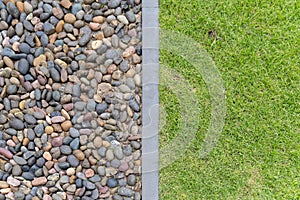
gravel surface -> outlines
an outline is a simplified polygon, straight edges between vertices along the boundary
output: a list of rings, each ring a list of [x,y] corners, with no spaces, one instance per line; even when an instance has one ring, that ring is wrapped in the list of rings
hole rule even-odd
[[[23,1],[5,0],[0,2],[0,164],[0,199],[52,200],[69,199],[141,199],[141,69],[141,0],[60,0],[29,0]]]

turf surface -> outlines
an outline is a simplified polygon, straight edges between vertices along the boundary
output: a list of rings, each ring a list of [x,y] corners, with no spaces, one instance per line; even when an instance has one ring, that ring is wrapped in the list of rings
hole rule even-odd
[[[194,66],[179,56],[166,51],[161,50],[161,63],[178,71],[192,86],[198,101],[201,112],[199,122],[200,126],[196,137],[184,155],[167,167],[160,170],[160,199],[284,199],[300,199],[300,193],[300,96],[300,72],[299,68],[300,26],[300,1],[282,0],[273,1],[267,0],[224,1],[198,0],[160,0],[160,27],[177,31],[192,38],[209,52],[220,72],[226,89],[227,114],[224,129],[218,141],[218,146],[204,159],[200,159],[198,153],[208,126],[211,109],[210,98],[201,75]],[[160,86],[160,101],[165,110],[165,124],[160,133],[160,146],[162,147],[175,137],[180,126],[180,106],[178,100],[172,91],[166,87]]]

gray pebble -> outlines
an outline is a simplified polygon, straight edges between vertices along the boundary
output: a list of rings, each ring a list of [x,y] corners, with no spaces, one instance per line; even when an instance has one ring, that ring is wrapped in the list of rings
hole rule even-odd
[[[9,85],[7,88],[7,94],[12,95],[12,94],[16,94],[18,89],[16,85]]]
[[[50,74],[53,80],[57,82],[60,82],[60,75],[58,71],[54,68],[50,68]]]
[[[100,176],[96,174],[97,175],[92,176],[94,177],[89,178],[90,181],[94,183],[99,182],[101,181],[101,177]]]
[[[83,46],[87,44],[90,40],[92,36],[91,32],[92,34],[92,32],[90,28],[86,26],[85,26],[80,29],[80,33],[84,35],[79,39],[78,44],[81,46]]]
[[[22,36],[24,32],[23,24],[19,22],[19,24],[18,22],[15,28],[15,31],[18,36]]]
[[[71,11],[73,15],[75,15],[80,11],[82,10],[82,7],[81,3],[74,3],[72,6]]]
[[[110,26],[106,26],[105,28],[104,26],[103,33],[105,37],[109,37],[113,35],[114,33],[114,29],[111,27]]]
[[[140,110],[139,104],[133,99],[129,101],[129,105],[131,109],[132,108],[135,112],[139,112]]]
[[[7,117],[1,114],[0,115],[0,124],[3,124],[7,122]]]
[[[130,67],[129,64],[128,60],[123,60],[125,61],[121,62],[120,66],[120,70],[125,73],[126,72],[128,71]]]
[[[20,73],[24,75],[28,73],[29,69],[29,64],[27,60],[25,59],[21,59],[18,64],[18,70]]]
[[[120,5],[121,1],[122,0],[110,0],[108,3],[108,7],[111,8],[116,8]]]
[[[33,176],[35,175],[30,172],[23,172],[22,175],[22,177],[29,181],[33,180],[35,176]]]
[[[102,148],[101,146],[98,150],[98,152],[101,157],[105,157],[107,149],[106,148],[102,146]]]
[[[108,107],[109,106],[105,103],[99,103],[101,104],[97,104],[96,109],[97,114],[99,115],[105,112],[105,111]]]
[[[80,111],[83,111],[86,106],[86,103],[82,101],[78,101],[80,102],[76,102],[74,106],[75,108],[76,109]]]
[[[16,6],[11,2],[8,2],[7,7],[8,12],[15,18],[18,19],[20,15],[20,13]]]
[[[114,155],[115,155],[117,159],[122,160],[124,157],[124,155],[122,151],[121,147],[118,147],[114,148]]]
[[[123,147],[123,153],[127,156],[131,155],[132,153],[132,147],[130,145],[126,145],[128,146]]]
[[[47,45],[49,42],[48,36],[46,34],[42,34],[40,38],[40,40],[42,44],[44,47],[47,46]]]
[[[106,51],[105,57],[108,59],[112,59],[118,56],[118,55],[117,51],[113,49],[110,49]]]
[[[25,121],[29,124],[36,124],[37,123],[37,119],[36,121],[35,117],[33,117],[33,116],[29,114],[25,114],[24,117]]]
[[[53,99],[58,102],[60,101],[61,96],[59,91],[55,90],[54,92],[53,90],[52,97]]]
[[[18,164],[20,165],[24,165],[28,163],[27,162],[24,158],[17,156],[13,156],[14,161]]]
[[[87,110],[90,111],[95,111],[96,103],[93,99],[90,99],[88,102],[87,106]]]
[[[59,163],[58,164],[59,168],[63,170],[65,170],[69,168],[70,166],[71,165],[67,162],[61,162]]]
[[[114,178],[109,178],[107,181],[106,185],[110,188],[114,188],[118,186],[118,181]]]
[[[10,123],[11,128],[18,130],[23,130],[24,129],[24,125],[22,121],[16,118],[13,118],[9,120],[9,125]]]
[[[79,84],[75,84],[73,87],[72,94],[74,97],[80,97],[81,92],[80,87],[80,85]]]
[[[54,33],[55,32],[55,28],[51,23],[47,22],[46,21],[43,25],[44,31],[47,35],[50,35]]]
[[[127,181],[128,185],[133,186],[136,184],[136,176],[132,174],[128,176]]]
[[[23,22],[23,27],[24,25],[25,29],[31,32],[35,31],[34,30],[34,27],[33,26],[29,21],[25,20]]]
[[[76,138],[80,136],[80,134],[78,130],[72,127],[71,127],[69,131],[70,135],[74,138]]]
[[[128,11],[128,13],[127,11],[125,15],[127,19],[130,23],[134,23],[136,20],[136,18],[133,12],[132,11]]]
[[[21,190],[19,190],[15,192],[14,193],[15,200],[23,200],[25,197],[25,195],[23,191]]]
[[[67,158],[67,160],[70,164],[72,167],[77,167],[79,164],[79,160],[73,155],[69,155]]]
[[[104,176],[106,174],[105,167],[103,166],[99,166],[97,169],[97,171],[100,176]]]
[[[29,54],[30,52],[31,47],[26,43],[21,43],[19,46],[19,48],[20,52],[24,53]]]
[[[74,150],[79,149],[79,138],[74,139],[70,144],[70,147]]]
[[[38,125],[34,127],[34,131],[37,136],[40,137],[44,132],[44,125],[42,124],[38,124]]]
[[[66,145],[62,145],[61,147],[60,145],[60,150],[62,154],[68,155],[72,153],[72,151],[70,147]]]
[[[12,169],[12,173],[14,176],[18,176],[21,175],[22,171],[21,167],[18,165],[14,165]]]
[[[94,190],[96,188],[95,184],[89,181],[85,180],[84,182],[83,180],[83,185],[89,190]]]
[[[118,168],[119,167],[121,163],[120,160],[114,159],[110,162],[110,163],[113,168]]]
[[[131,197],[133,194],[132,190],[128,188],[124,187],[122,187],[118,189],[118,194],[122,196]]]

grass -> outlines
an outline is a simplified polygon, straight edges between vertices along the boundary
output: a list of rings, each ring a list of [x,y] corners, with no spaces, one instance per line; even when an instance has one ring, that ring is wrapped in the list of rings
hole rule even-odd
[[[270,199],[300,199],[300,102],[300,68],[299,64],[300,52],[300,19],[299,15],[300,1],[294,0],[245,0],[241,1],[229,0],[225,1],[197,0],[160,0],[160,28],[174,30],[184,34],[193,39],[209,52],[220,72],[226,89],[227,116],[223,131],[218,141],[218,145],[206,159],[199,159],[198,153],[208,126],[211,107],[209,96],[204,81],[197,69],[179,56],[166,51],[161,51],[161,63],[173,68],[187,80],[195,93],[201,112],[199,123],[199,130],[189,149],[177,160],[160,171],[160,199]],[[176,135],[180,125],[180,106],[178,100],[171,90],[161,85],[160,92],[160,101],[165,110],[165,117],[166,123],[163,127],[160,134],[160,147],[169,143]],[[214,30],[216,34],[209,36]]]

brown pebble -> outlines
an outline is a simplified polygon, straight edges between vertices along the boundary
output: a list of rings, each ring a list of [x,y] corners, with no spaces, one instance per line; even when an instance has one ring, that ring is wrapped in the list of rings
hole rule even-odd
[[[93,169],[87,169],[85,172],[85,176],[88,178],[93,177],[95,174]]]
[[[63,0],[59,3],[65,8],[68,9],[72,6],[72,3],[68,0]]]
[[[40,186],[45,184],[46,182],[47,184],[47,180],[46,177],[38,177],[40,178],[35,178],[32,182],[31,180],[32,186]]]
[[[69,131],[69,130],[72,126],[72,122],[68,120],[64,122],[61,124],[62,129],[65,131]]]
[[[106,19],[102,16],[97,16],[93,18],[93,22],[98,23],[103,23],[105,20]]]
[[[65,21],[61,20],[57,23],[56,28],[56,32],[59,33],[63,31],[64,22]]]
[[[44,152],[43,156],[47,161],[51,161],[52,159],[52,157],[50,153],[48,152]]]
[[[102,33],[101,31],[99,32],[94,35],[95,39],[100,40],[102,40],[104,37],[103,31]]]
[[[40,66],[41,65],[45,65],[46,63],[46,56],[42,54],[43,55],[41,55],[38,57],[34,59],[33,65],[36,67]]]
[[[49,40],[50,44],[52,44],[56,41],[57,35],[57,33],[55,33],[49,36]]]
[[[72,175],[69,180],[70,185],[71,184],[75,183],[76,180],[76,176],[74,175]],[[76,188],[76,187],[75,186],[75,188]],[[75,193],[75,190],[74,191]]]
[[[90,22],[89,27],[94,31],[100,30],[101,28],[101,24],[92,22]]]
[[[79,150],[74,150],[73,153],[76,158],[81,161],[85,159],[85,156],[83,152]]]
[[[9,186],[7,182],[5,181],[0,181],[0,187],[1,189],[6,188],[10,187]]]
[[[46,151],[51,151],[49,150],[53,147],[52,146],[50,142],[46,142],[43,146],[43,150]]]
[[[3,59],[4,62],[6,66],[12,68],[13,69],[14,68],[14,64],[12,60],[8,57],[4,56]]]
[[[62,82],[66,82],[68,80],[68,76],[67,72],[65,68],[62,68],[61,71],[61,80]]]
[[[53,15],[59,19],[62,19],[64,15],[63,11],[60,9],[56,7],[55,6],[52,10]]]
[[[46,169],[51,169],[53,167],[54,163],[53,161],[47,161],[45,164],[45,166],[48,168]]]
[[[22,144],[23,146],[27,146],[30,141],[28,138],[24,138],[22,142]]]
[[[70,116],[66,110],[62,109],[61,112],[62,116],[66,118],[68,120],[70,120]]]
[[[52,124],[53,129],[54,127],[54,132],[60,132],[58,133],[62,132],[62,128],[61,128],[60,124]]]
[[[19,1],[17,2],[16,3],[16,7],[18,8],[19,12],[23,13],[24,11],[24,3]]]
[[[54,130],[52,126],[46,126],[45,130],[46,134],[49,134],[53,133]]]
[[[35,35],[35,37],[36,47],[40,47],[41,46],[41,42],[39,38],[37,38],[39,37]]]
[[[67,13],[64,17],[64,21],[68,23],[72,24],[76,21],[76,17],[71,13]]]

